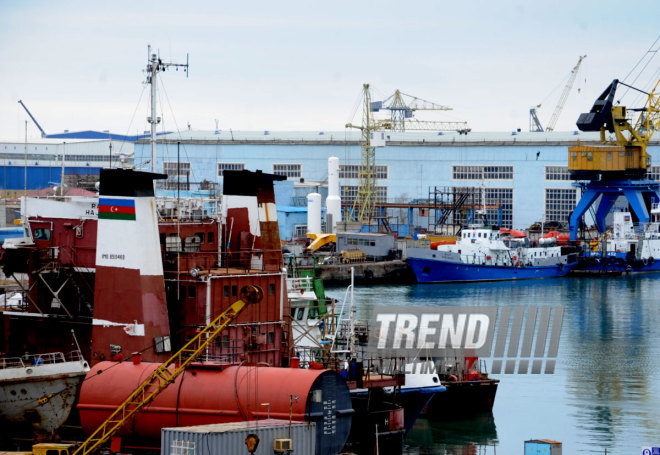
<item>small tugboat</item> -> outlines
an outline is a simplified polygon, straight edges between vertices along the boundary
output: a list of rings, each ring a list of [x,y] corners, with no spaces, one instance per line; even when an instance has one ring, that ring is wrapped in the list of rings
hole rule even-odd
[[[68,418],[78,395],[80,386],[90,368],[78,350],[73,352],[67,357],[60,352],[37,354],[27,354],[21,357],[0,357],[0,421],[10,425],[30,425],[35,433],[50,435],[62,425]]]
[[[407,261],[411,267],[419,283],[466,282],[550,278],[566,276],[577,264],[577,255],[572,249],[559,246],[545,246],[531,247],[527,238],[508,238],[496,227],[475,225],[463,230],[455,244],[438,244],[435,249],[407,248]]]

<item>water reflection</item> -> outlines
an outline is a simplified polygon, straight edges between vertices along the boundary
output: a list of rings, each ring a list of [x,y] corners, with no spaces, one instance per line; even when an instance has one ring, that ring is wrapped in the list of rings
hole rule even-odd
[[[657,379],[654,374],[658,369],[657,359],[660,322],[657,297],[660,292],[660,280],[655,277],[625,277],[621,279],[575,280],[571,285],[572,297],[568,306],[565,331],[568,341],[564,355],[567,380],[566,392],[569,397],[568,404],[578,432],[585,436],[586,442],[597,443],[600,448],[638,450],[641,445],[656,443],[660,428],[660,411],[657,406]]]
[[[418,419],[413,428],[409,433],[406,439],[407,454],[475,455],[492,452],[497,443],[497,432],[494,418],[492,413],[486,413],[471,419],[459,420],[433,421],[425,419]]]
[[[412,453],[452,454],[475,449],[493,451],[492,445],[497,444],[497,453],[520,453],[524,440],[532,438],[551,438],[564,442],[564,453],[619,453],[639,453],[642,445],[660,445],[660,309],[660,274],[610,278],[579,278],[490,283],[402,286],[383,286],[355,289],[359,314],[376,305],[564,305],[565,311],[555,375],[495,375],[501,381],[493,411],[498,423],[498,435],[492,435],[485,429],[461,433],[461,428],[444,431],[448,424],[421,421],[415,433],[410,436]]]

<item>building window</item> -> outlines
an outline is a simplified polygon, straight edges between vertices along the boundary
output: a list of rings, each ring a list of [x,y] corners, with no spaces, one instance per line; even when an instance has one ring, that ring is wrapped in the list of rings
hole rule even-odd
[[[195,450],[195,441],[190,441],[174,440],[171,445],[171,452],[170,450],[171,455],[195,455],[196,451]]]
[[[480,180],[484,179],[493,180],[513,180],[513,166],[470,166],[458,165],[453,167],[452,178],[455,180]]]
[[[219,177],[223,177],[224,173],[224,171],[230,170],[234,170],[241,171],[245,169],[245,165],[246,164],[242,163],[217,162],[217,176]]]
[[[298,178],[302,177],[302,164],[273,164],[273,174],[278,175],[285,176],[288,178]]]
[[[479,180],[483,179],[483,166],[453,166],[453,172],[452,178],[456,180]]]
[[[513,180],[513,166],[483,166],[484,179],[491,180]]]
[[[545,166],[545,180],[556,181],[570,181],[570,175],[567,166]]]
[[[306,238],[307,229],[307,225],[295,225],[294,230],[294,237],[297,238]]]
[[[342,201],[348,204],[352,204],[354,203],[358,193],[358,186],[346,185],[348,186],[341,186],[340,193]],[[376,202],[387,202],[387,186],[376,186]]]
[[[651,180],[660,181],[660,166],[652,166],[648,168],[647,172],[646,177]]]
[[[568,222],[570,215],[575,208],[577,201],[577,188],[561,189],[545,188],[545,221],[558,221],[565,224]]]
[[[170,190],[178,189],[185,190],[190,190],[190,182],[191,166],[190,162],[163,162],[163,173],[168,176],[167,180],[160,183],[163,189]]]
[[[498,224],[502,227],[507,228],[512,228],[513,224],[513,188],[488,188],[484,189],[477,187],[454,187],[453,192],[457,194],[466,193],[468,196],[465,203],[472,207],[476,208],[472,210],[459,210],[453,214],[453,223],[458,225],[465,226],[471,223],[478,223],[484,221],[478,218],[477,210],[484,205],[482,197],[485,193],[486,218],[485,223],[490,224]],[[472,214],[472,219],[468,218],[468,213]]]
[[[339,170],[338,177],[341,179],[359,179],[360,175],[360,170],[364,168],[362,165],[351,164],[347,165],[340,165]],[[373,177],[377,179],[388,179],[388,165],[375,165],[374,168],[374,173]]]

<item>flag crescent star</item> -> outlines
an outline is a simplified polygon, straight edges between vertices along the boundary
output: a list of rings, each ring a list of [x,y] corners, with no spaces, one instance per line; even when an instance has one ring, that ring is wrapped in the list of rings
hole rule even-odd
[[[112,212],[116,213],[118,210],[119,209],[115,206],[112,206],[111,208],[111,212]]]

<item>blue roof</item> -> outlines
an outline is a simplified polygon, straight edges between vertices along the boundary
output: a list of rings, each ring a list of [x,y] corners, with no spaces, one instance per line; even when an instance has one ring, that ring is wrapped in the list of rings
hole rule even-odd
[[[86,130],[87,131],[71,132],[67,132],[55,134],[49,134],[45,136],[46,138],[69,139],[106,139],[130,142],[136,142],[141,139],[145,139],[150,137],[150,134],[134,135],[124,135],[98,131]],[[169,132],[164,132],[162,133],[157,133],[158,136],[169,134]]]

